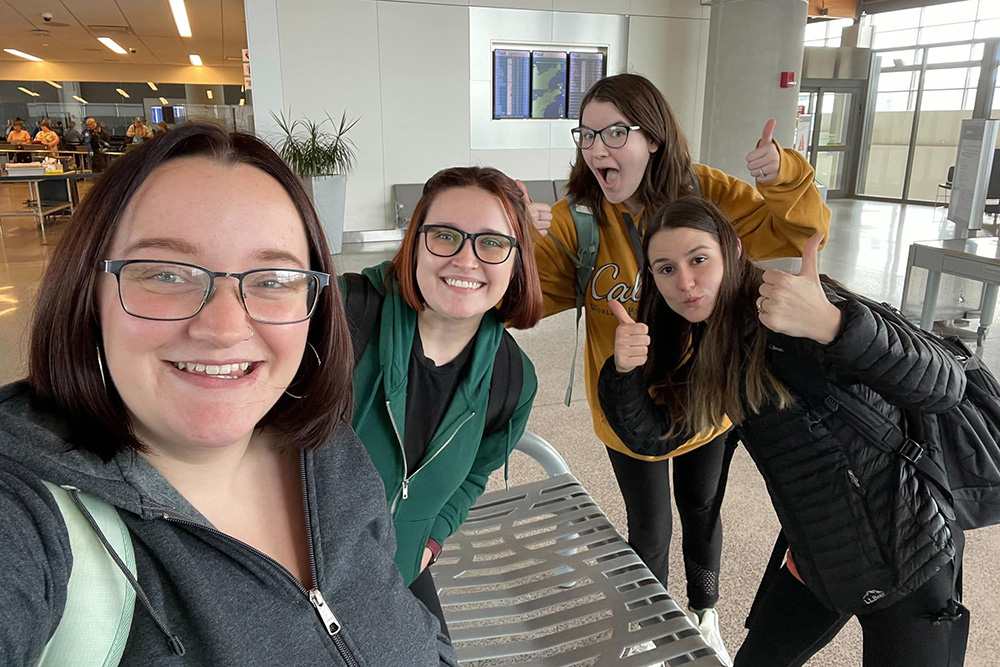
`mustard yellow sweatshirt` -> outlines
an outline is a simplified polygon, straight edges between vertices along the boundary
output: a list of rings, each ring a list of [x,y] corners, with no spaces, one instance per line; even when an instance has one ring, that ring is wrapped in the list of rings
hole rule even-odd
[[[830,214],[813,182],[814,170],[797,151],[783,148],[778,178],[755,189],[750,184],[705,165],[693,165],[701,186],[701,196],[717,204],[733,224],[751,261],[800,255],[805,242],[818,231],[828,235]],[[627,210],[624,204],[613,205],[605,199],[603,203],[605,216],[611,223],[600,227],[600,244],[595,270],[584,305],[585,327],[586,389],[596,434],[608,447],[638,459],[656,461],[681,454],[708,442],[725,430],[702,433],[668,456],[650,457],[634,454],[619,439],[608,424],[598,401],[597,385],[600,368],[613,353],[617,320],[607,307],[608,294],[622,303],[633,318],[637,316],[640,286],[640,276],[630,237],[621,214]],[[553,206],[553,220],[548,236],[533,235],[543,295],[544,316],[575,308],[575,266],[553,241],[555,236],[574,254],[578,249],[578,240],[567,200],[563,199]],[[641,223],[641,213],[634,220]]]

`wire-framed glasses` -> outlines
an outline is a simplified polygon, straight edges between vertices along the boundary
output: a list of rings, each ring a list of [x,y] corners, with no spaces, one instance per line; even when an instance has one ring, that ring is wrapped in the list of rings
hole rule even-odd
[[[623,123],[615,123],[600,130],[596,130],[582,125],[571,130],[574,141],[580,149],[590,149],[594,144],[598,134],[606,146],[613,149],[621,148],[626,144],[630,132],[640,130],[641,126],[635,125],[631,126]]]
[[[430,253],[442,257],[450,257],[456,255],[460,251],[466,240],[471,240],[474,254],[481,261],[488,264],[500,264],[506,261],[518,244],[516,238],[506,235],[494,232],[469,233],[449,225],[439,224],[424,224],[419,231],[424,235],[425,246]]]
[[[322,289],[329,285],[330,274],[306,270],[261,268],[241,273],[217,272],[192,264],[139,259],[135,260],[104,260],[99,263],[99,270],[116,276],[121,306],[129,315],[148,320],[173,321],[189,319],[196,316],[215,292],[217,278],[231,278],[237,280],[240,300],[249,317],[256,322],[270,324],[293,324],[310,319],[315,309]]]

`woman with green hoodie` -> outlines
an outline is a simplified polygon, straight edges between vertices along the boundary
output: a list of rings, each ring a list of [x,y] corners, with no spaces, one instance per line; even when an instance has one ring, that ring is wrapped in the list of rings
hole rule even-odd
[[[443,169],[427,182],[395,259],[363,271],[364,280],[346,275],[347,311],[359,359],[354,373],[355,401],[353,424],[383,480],[397,536],[396,563],[410,589],[438,618],[447,633],[439,600],[428,567],[436,558],[445,540],[458,529],[494,471],[504,464],[524,431],[537,385],[533,366],[504,328],[530,328],[541,316],[541,293],[530,234],[531,222],[516,183],[495,169],[471,167]],[[494,371],[519,376],[494,363],[510,359],[522,369],[520,385],[499,383],[517,404],[504,424],[487,424]]]

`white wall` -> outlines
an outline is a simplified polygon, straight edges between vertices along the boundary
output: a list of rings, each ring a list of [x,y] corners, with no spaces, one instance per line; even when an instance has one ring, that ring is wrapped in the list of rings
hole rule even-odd
[[[264,139],[274,130],[268,121],[270,110],[321,118],[327,112],[337,120],[344,111],[361,119],[351,134],[359,150],[358,164],[348,181],[346,230],[390,229],[394,224],[391,197],[392,184],[422,182],[436,171],[451,165],[478,164],[495,166],[520,179],[564,179],[575,153],[571,148],[473,150],[470,135],[470,7],[496,7],[554,13],[567,12],[629,15],[627,69],[649,76],[665,93],[693,144],[700,135],[708,41],[708,10],[695,0],[353,0],[246,0],[248,35],[254,78],[255,123]]]

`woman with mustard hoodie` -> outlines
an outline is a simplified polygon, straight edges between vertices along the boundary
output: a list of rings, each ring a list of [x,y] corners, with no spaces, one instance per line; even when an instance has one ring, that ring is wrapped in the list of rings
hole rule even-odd
[[[525,428],[537,387],[534,367],[505,330],[505,326],[533,327],[541,312],[541,297],[530,231],[533,227],[515,182],[493,168],[449,168],[433,176],[426,184],[400,248],[392,261],[343,278],[347,293],[346,307],[359,360],[354,373],[355,401],[353,427],[368,450],[383,481],[396,532],[395,561],[410,589],[438,618],[447,634],[443,613],[427,566],[436,559],[445,540],[460,527],[493,471],[504,465]],[[517,400],[501,423],[492,423],[491,390]],[[501,388],[493,377],[501,372],[508,382]]]
[[[759,260],[800,255],[805,242],[816,232],[828,233],[830,214],[813,183],[813,169],[795,150],[781,149],[771,136],[775,121],[769,121],[756,148],[747,157],[748,168],[756,180],[757,188],[720,171],[692,162],[686,140],[668,104],[653,84],[640,75],[622,74],[599,80],[582,99],[580,126],[572,130],[578,150],[567,187],[569,196],[552,206],[527,202],[539,234],[534,240],[543,295],[544,317],[576,306],[574,258],[580,250],[571,207],[597,220],[599,242],[594,271],[584,297],[585,324],[586,386],[596,434],[606,445],[627,511],[629,543],[661,582],[667,583],[669,546],[671,535],[669,458],[674,458],[675,497],[684,532],[683,547],[689,609],[702,632],[723,660],[729,660],[718,629],[717,601],[722,538],[719,514],[728,465],[724,429],[700,434],[668,456],[642,456],[631,452],[610,428],[597,399],[599,370],[613,352],[617,319],[607,306],[609,297],[620,302],[634,319],[641,286],[641,243],[645,214],[684,195],[697,194],[719,206],[734,225],[751,260]]]

